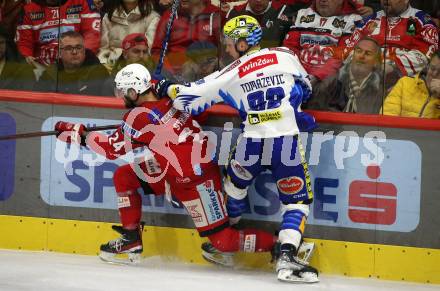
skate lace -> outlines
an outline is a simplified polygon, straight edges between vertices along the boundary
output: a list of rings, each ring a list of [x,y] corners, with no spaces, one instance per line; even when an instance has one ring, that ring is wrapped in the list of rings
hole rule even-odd
[[[109,246],[110,246],[118,251],[118,252],[121,251],[122,247],[124,243],[124,239],[123,237],[119,237],[119,238],[109,241]]]
[[[277,269],[285,269],[300,270],[304,268],[305,266],[297,261],[296,260],[291,254],[286,253],[282,253],[277,262]]]

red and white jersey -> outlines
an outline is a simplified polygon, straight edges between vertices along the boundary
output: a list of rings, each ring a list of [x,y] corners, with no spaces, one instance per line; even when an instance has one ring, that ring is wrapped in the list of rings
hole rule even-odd
[[[324,78],[337,70],[339,66],[332,69],[328,67],[328,61],[339,55],[343,48],[345,41],[355,29],[355,23],[361,21],[361,16],[354,14],[350,14],[338,16],[324,17],[320,16],[312,7],[305,9],[299,10],[294,24],[291,28],[284,41],[283,45],[295,52],[299,57],[302,64],[308,73],[320,79]]]
[[[137,148],[146,146],[153,153],[157,163],[151,158],[146,159],[146,174],[153,176],[165,172],[167,177],[177,177],[189,179],[196,176],[201,176],[204,170],[212,166],[213,155],[206,153],[215,153],[215,148],[211,147],[197,122],[188,113],[179,111],[173,107],[172,102],[169,98],[164,98],[159,101],[153,102],[146,102],[125,114],[121,126],[110,136],[106,136],[100,133],[92,132],[88,134],[86,143],[92,150],[110,159],[115,159]]]
[[[438,29],[426,12],[410,7],[398,17],[391,17],[385,18],[385,11],[380,11],[367,18],[346,42],[346,49],[343,55],[348,56],[351,51],[362,37],[367,36],[376,40],[383,48],[387,47],[386,57],[395,63],[400,70],[405,75],[412,76],[421,71],[426,64],[429,58],[438,48],[438,44],[439,38],[438,33]],[[387,38],[384,37],[387,32]]]
[[[81,33],[85,41],[85,47],[96,53],[99,48],[100,43],[100,30],[101,20],[100,15],[94,8],[92,1],[84,0],[68,0],[58,7],[50,7],[32,2],[23,6],[23,13],[19,22],[16,33],[16,41],[19,52],[25,57],[30,56],[37,58],[37,61],[43,64],[51,64],[56,61],[58,54],[58,41],[61,34],[67,31],[76,31]]]

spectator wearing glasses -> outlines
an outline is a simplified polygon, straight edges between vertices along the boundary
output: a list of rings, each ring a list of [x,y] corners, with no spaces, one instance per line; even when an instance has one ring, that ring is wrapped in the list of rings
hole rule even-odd
[[[383,114],[388,115],[411,117],[433,118],[440,119],[440,51],[436,51],[433,55],[428,66],[420,73],[414,77],[404,77],[399,80],[384,102],[383,110]]]
[[[105,67],[101,65],[97,57],[90,51],[85,48],[83,36],[79,33],[74,31],[70,31],[62,34],[60,40],[60,57],[58,65],[54,64],[45,71],[37,84],[36,90],[54,92],[87,95],[105,95],[102,87],[102,82],[108,78],[108,72]]]
[[[77,31],[83,35],[86,49],[87,48],[95,52],[99,49],[100,28],[101,22],[100,15],[95,9],[93,3],[86,0],[34,0],[23,6],[22,14],[19,19],[15,38],[17,45],[19,51],[29,64],[40,70],[44,70],[48,66],[56,62],[58,58],[58,46],[60,34],[67,31]]]

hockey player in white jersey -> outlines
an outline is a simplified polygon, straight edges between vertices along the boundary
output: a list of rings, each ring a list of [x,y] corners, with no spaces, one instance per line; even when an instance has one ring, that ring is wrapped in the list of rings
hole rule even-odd
[[[259,45],[262,35],[262,30],[256,19],[250,16],[243,15],[231,19],[224,25],[224,35],[234,41],[236,49],[242,57],[223,69],[195,82],[183,85],[173,84],[166,80],[157,80],[155,90],[159,96],[169,96],[174,99],[174,106],[195,115],[199,114],[216,103],[223,102],[237,109],[242,120],[243,134],[231,155],[224,184],[227,195],[227,208],[231,220],[238,220],[247,208],[247,189],[258,174],[267,169],[271,170],[278,189],[282,213],[282,220],[279,233],[280,251],[276,266],[278,280],[296,282],[318,282],[318,273],[316,269],[301,262],[296,257],[302,238],[307,217],[309,213],[309,205],[313,200],[308,169],[298,135],[302,131],[311,131],[316,125],[313,117],[302,111],[300,105],[311,96],[311,86],[306,72],[293,52],[284,47],[260,49]]]

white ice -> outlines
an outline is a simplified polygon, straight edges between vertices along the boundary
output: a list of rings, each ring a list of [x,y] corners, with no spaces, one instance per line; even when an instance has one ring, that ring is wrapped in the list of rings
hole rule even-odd
[[[139,266],[114,265],[102,262],[97,257],[46,252],[39,252],[0,250],[0,291],[11,291],[86,291],[111,290],[124,291],[140,291],[144,290],[153,291],[249,291],[297,291],[319,290],[332,291],[377,291],[388,290],[411,291],[440,291],[440,285],[428,285],[411,283],[384,281],[372,279],[363,279],[334,276],[322,275],[320,283],[310,285],[283,283],[276,280],[275,273],[251,270],[226,269],[215,266],[200,266],[176,262],[164,261],[157,257],[145,259]]]

